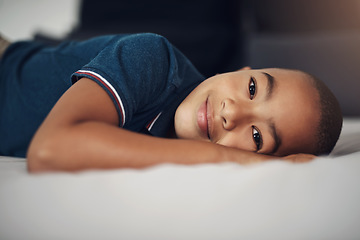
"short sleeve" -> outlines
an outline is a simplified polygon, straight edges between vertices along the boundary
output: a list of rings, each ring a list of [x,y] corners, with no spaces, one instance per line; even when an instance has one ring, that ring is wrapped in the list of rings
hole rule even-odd
[[[92,60],[72,75],[72,82],[74,83],[82,77],[86,77],[91,79],[98,83],[110,96],[117,110],[119,117],[120,126],[123,127],[130,122],[136,112],[141,112],[153,107],[161,102],[161,93],[172,87],[176,87],[177,78],[175,73],[178,68],[177,57],[172,46],[166,39],[159,35],[147,33],[115,37]]]

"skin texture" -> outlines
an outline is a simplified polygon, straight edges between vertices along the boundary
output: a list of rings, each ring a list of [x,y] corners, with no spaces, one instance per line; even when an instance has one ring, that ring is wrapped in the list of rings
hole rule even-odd
[[[310,153],[314,151],[316,130],[320,117],[317,103],[319,98],[318,94],[309,81],[307,75],[299,71],[279,69],[267,69],[253,70],[247,68],[239,71],[216,75],[200,84],[182,103],[177,110],[175,118],[175,127],[177,136],[181,138],[202,140],[240,149],[279,156],[283,156],[296,153]],[[253,137],[256,131],[261,137],[259,150]],[[269,76],[274,80],[271,97],[268,92]],[[207,132],[201,131],[201,121],[207,122]],[[254,84],[255,90],[252,95],[249,90],[250,84]],[[275,141],[273,127],[275,127],[279,140]],[[279,146],[275,148],[276,142],[279,142]],[[206,104],[205,112],[203,109]]]
[[[266,128],[265,119],[272,117],[276,125],[284,127],[278,130],[283,142],[275,154],[284,155],[309,150],[312,143],[312,134],[316,124],[308,124],[317,122],[316,108],[312,105],[316,99],[316,94],[309,89],[303,74],[293,76],[293,72],[276,72],[279,70],[266,70],[278,80],[284,78],[291,82],[282,84],[277,83],[271,100],[265,101],[263,97],[265,79],[261,73],[253,72],[258,88],[254,98],[246,101],[249,96],[249,70],[245,70],[242,78],[238,72],[227,75],[218,75],[206,81],[192,92],[184,101],[177,111],[175,120],[176,132],[181,139],[167,139],[148,136],[128,131],[118,127],[119,119],[115,108],[109,96],[99,85],[87,78],[82,78],[67,91],[59,100],[36,133],[30,145],[27,155],[28,168],[30,172],[64,171],[76,171],[90,169],[142,168],[164,163],[188,164],[215,163],[229,161],[244,164],[266,161],[280,158],[252,152],[256,149],[252,136],[251,126],[255,125],[260,130],[263,137],[263,145],[259,153],[266,153],[274,146],[274,141],[269,137],[270,133]],[[200,131],[197,120],[199,108],[208,97],[210,105],[211,125],[211,141]],[[312,155],[302,154],[287,156],[284,160],[300,162],[312,159]],[[237,106],[241,103],[248,104],[249,108],[227,108]],[[277,108],[285,108],[276,115],[271,115]],[[259,113],[259,115],[245,115],[245,109],[252,113]],[[275,97],[282,92],[286,95],[285,99]],[[300,83],[296,84],[294,78],[299,77]],[[229,117],[241,115],[248,117],[236,118]],[[295,91],[288,90],[295,84]],[[301,150],[296,147],[300,142],[302,146]],[[257,103],[258,107],[249,107]],[[226,101],[226,96],[232,98]],[[304,102],[296,105],[297,101]],[[226,125],[222,120],[226,118]],[[303,144],[306,139],[308,144]],[[236,109],[242,109],[239,113]],[[217,84],[221,80],[222,84]],[[221,104],[225,100],[225,105]],[[282,99],[286,102],[281,103]]]

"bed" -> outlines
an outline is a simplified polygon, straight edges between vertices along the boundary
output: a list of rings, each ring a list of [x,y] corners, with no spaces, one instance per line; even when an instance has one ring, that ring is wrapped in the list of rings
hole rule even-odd
[[[279,161],[274,161],[247,166],[230,163],[187,166],[165,164],[142,170],[127,169],[107,171],[87,171],[73,174],[63,173],[36,175],[29,175],[26,170],[26,159],[0,157],[0,239],[13,240],[23,239],[33,240],[50,239],[54,240],[81,239],[154,239],[158,240],[179,239],[278,239],[360,239],[360,118],[346,118],[340,139],[331,156],[319,158],[309,163],[295,164]]]

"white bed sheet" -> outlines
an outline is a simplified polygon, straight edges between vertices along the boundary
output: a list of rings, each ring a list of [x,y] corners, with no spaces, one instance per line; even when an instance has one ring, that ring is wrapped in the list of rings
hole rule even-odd
[[[279,161],[275,161],[248,166],[243,166],[229,163],[192,166],[184,166],[167,164],[143,170],[134,170],[128,169],[108,171],[91,171],[74,174],[64,173],[37,175],[27,175],[25,159],[0,157],[0,239],[37,239],[65,240],[70,239],[155,239],[159,240],[178,239],[288,239],[360,239],[360,119],[346,119],[341,137],[332,154],[305,164],[293,164]]]

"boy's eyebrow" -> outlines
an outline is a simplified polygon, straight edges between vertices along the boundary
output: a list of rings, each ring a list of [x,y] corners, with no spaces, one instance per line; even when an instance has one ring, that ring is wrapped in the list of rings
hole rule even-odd
[[[270,119],[269,118],[268,123],[270,130],[271,136],[273,137],[275,144],[273,149],[272,150],[269,154],[273,154],[277,151],[281,144],[281,139],[277,131],[277,129],[273,120],[274,119]],[[274,88],[276,85],[274,77],[268,73],[264,72],[261,72],[266,76],[267,80],[267,91],[266,100],[268,100],[272,97],[274,90]]]
[[[277,132],[274,121],[271,119],[269,119],[268,122],[270,128],[270,132],[275,142],[274,148],[272,150],[269,154],[273,154],[277,151],[281,144],[281,139],[278,133]]]
[[[267,93],[266,100],[269,100],[272,96],[273,91],[275,83],[275,80],[273,76],[265,72],[261,72],[266,76],[267,80]]]

